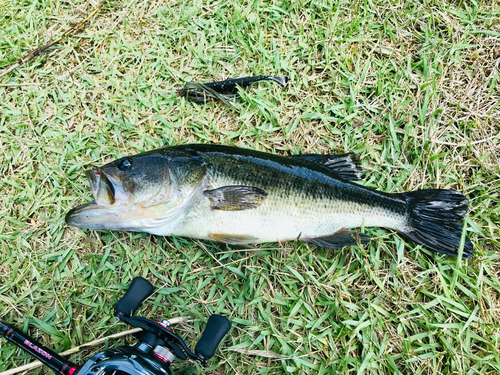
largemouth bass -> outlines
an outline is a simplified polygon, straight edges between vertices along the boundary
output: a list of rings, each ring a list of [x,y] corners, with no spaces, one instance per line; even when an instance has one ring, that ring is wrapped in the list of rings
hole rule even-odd
[[[364,187],[353,182],[363,178],[363,172],[354,154],[334,155],[310,154],[283,156],[227,146],[190,144],[165,148],[119,159],[87,172],[95,201],[72,208],[66,217],[67,224],[83,228],[149,232],[158,235],[172,235],[213,240],[229,244],[250,244],[299,240],[330,249],[370,242],[370,236],[350,229],[375,226],[393,229],[413,241],[437,252],[457,256],[462,236],[462,221],[468,209],[468,201],[463,194],[450,190],[433,189],[391,194]],[[472,243],[466,237],[462,255],[468,259],[473,253]]]

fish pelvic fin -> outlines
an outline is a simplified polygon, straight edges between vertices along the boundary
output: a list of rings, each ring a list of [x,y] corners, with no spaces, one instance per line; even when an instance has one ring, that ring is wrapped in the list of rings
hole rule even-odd
[[[345,229],[342,229],[332,235],[328,236],[312,238],[300,238],[300,240],[307,243],[311,243],[324,248],[340,249],[346,246],[351,246],[359,244],[365,244],[369,243],[371,238],[366,234],[354,231],[350,231]]]
[[[267,192],[260,188],[256,187],[234,185],[236,186],[226,186],[211,190],[206,190],[202,193],[209,198],[211,203],[211,207],[213,210],[234,211],[239,211],[257,208],[267,196]]]
[[[419,244],[423,245],[427,248],[431,250],[453,256],[458,256],[463,230],[462,222],[468,210],[468,199],[461,193],[453,190],[435,189],[421,190],[400,194],[406,198],[409,205],[409,217],[406,228],[400,231],[404,236]],[[466,236],[463,247],[463,258],[470,258],[473,254],[473,246],[470,240]]]
[[[250,235],[222,234],[224,233],[211,233],[207,236],[211,239],[215,241],[224,243],[232,245],[246,245],[254,242],[259,239]]]
[[[362,180],[365,176],[363,168],[357,155],[353,153],[347,153],[345,154],[329,154],[325,155],[319,154],[308,154],[292,155],[293,158],[305,160],[315,163],[338,178],[349,181],[357,181]]]

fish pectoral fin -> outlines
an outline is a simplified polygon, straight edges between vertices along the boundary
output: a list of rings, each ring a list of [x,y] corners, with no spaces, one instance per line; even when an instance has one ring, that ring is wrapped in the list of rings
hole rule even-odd
[[[346,246],[350,246],[360,244],[365,244],[369,243],[371,238],[366,234],[354,231],[350,231],[345,229],[341,229],[341,230],[332,235],[328,236],[312,238],[300,238],[300,240],[307,243],[311,243],[321,247],[337,249],[342,248]]]
[[[238,211],[257,208],[267,196],[267,192],[262,189],[257,187],[236,185],[234,186],[226,186],[211,190],[206,190],[202,193],[209,198],[211,203],[211,207],[213,210]]]
[[[308,154],[292,155],[291,157],[310,161],[320,166],[324,169],[335,175],[335,177],[350,181],[358,181],[363,179],[365,175],[358,156],[353,153],[348,153],[344,154],[329,154],[325,155],[319,154]]]
[[[254,237],[250,235],[240,235],[230,234],[216,233],[212,233],[208,235],[209,238],[215,241],[233,245],[246,245],[255,242],[258,238]]]

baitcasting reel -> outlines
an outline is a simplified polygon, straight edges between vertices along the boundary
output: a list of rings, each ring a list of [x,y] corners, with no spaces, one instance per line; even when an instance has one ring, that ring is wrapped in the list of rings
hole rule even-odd
[[[153,293],[153,285],[143,278],[137,276],[132,282],[124,296],[117,303],[115,309],[115,315],[118,319],[131,326],[142,328],[138,343],[134,346],[125,346],[114,349],[105,350],[95,355],[80,367],[69,362],[51,350],[41,345],[18,330],[0,322],[0,334],[49,367],[58,374],[67,375],[173,375],[170,365],[176,357],[183,360],[190,358],[202,364],[213,356],[219,344],[231,327],[229,320],[221,315],[211,315],[204,331],[193,352],[189,349],[184,341],[169,328],[170,323],[166,321],[157,323],[144,318],[132,316],[141,303]]]

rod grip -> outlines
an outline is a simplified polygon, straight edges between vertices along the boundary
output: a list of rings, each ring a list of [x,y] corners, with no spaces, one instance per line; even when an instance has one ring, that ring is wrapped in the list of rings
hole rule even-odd
[[[66,360],[57,353],[39,343],[19,330],[4,323],[0,322],[0,334],[8,340],[32,356],[36,358],[44,364],[59,374],[66,375],[73,375],[74,372],[78,370],[78,367]]]
[[[118,301],[115,308],[117,312],[121,314],[126,317],[129,317],[134,314],[134,313],[144,300],[146,299],[153,293],[154,289],[153,285],[148,281],[141,277],[135,277],[132,281],[127,291],[123,297]]]
[[[196,354],[200,355],[206,360],[211,358],[214,354],[218,346],[231,327],[229,320],[225,317],[220,315],[214,314],[209,317],[207,324],[204,331],[195,348]]]

